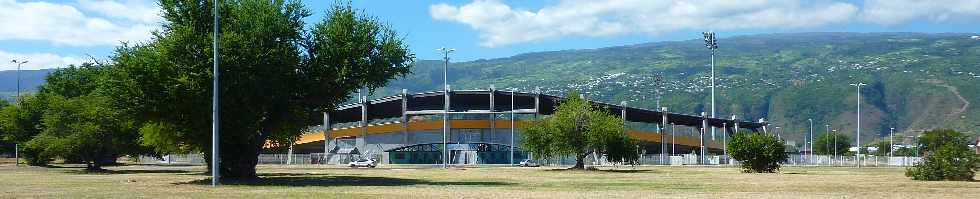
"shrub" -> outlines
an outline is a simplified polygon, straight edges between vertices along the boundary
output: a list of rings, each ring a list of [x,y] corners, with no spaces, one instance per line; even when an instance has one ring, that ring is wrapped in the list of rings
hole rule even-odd
[[[927,180],[932,181],[939,180],[972,181],[975,174],[980,167],[980,159],[967,145],[955,140],[964,140],[962,134],[956,133],[951,133],[947,130],[926,132],[927,136],[933,137],[944,137],[947,139],[934,139],[935,142],[923,143],[922,144],[930,147],[925,147],[926,151],[923,161],[915,164],[915,166],[905,170],[905,176],[911,177],[914,180]],[[943,134],[936,136],[931,136],[927,134]]]
[[[734,159],[740,161],[743,172],[749,173],[753,172],[764,173],[772,173],[778,171],[781,163],[785,162],[788,156],[785,152],[785,148],[784,143],[772,135],[768,135],[757,133],[737,133],[731,139],[728,145],[729,155]]]

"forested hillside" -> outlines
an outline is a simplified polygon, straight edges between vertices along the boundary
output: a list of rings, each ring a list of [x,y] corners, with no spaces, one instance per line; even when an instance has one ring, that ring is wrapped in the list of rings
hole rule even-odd
[[[822,132],[825,124],[852,134],[855,129],[857,90],[850,83],[862,82],[869,85],[862,88],[862,136],[887,135],[889,127],[895,127],[897,132],[914,133],[919,130],[943,127],[976,133],[976,125],[980,125],[980,111],[976,104],[980,97],[980,41],[968,34],[872,33],[797,33],[793,34],[769,34],[721,38],[716,58],[717,110],[719,117],[733,115],[754,120],[766,118],[792,138],[799,138],[808,126],[807,119],[813,119],[815,131]],[[693,114],[709,110],[708,75],[709,52],[699,40],[662,42],[584,50],[569,50],[523,54],[505,58],[481,60],[450,64],[450,81],[454,89],[484,89],[493,84],[499,89],[515,88],[522,91],[529,91],[539,87],[545,93],[562,94],[568,90],[579,90],[601,100],[614,103],[626,100],[632,106],[651,108],[656,106],[655,74],[664,74],[662,105],[673,111]],[[386,95],[398,92],[403,88],[418,92],[440,88],[443,66],[441,61],[419,61],[412,74],[395,82],[374,95]]]

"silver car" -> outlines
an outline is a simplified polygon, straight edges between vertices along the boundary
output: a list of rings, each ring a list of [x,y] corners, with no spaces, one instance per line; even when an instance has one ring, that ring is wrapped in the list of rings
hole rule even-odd
[[[348,166],[353,168],[360,167],[365,167],[374,168],[377,166],[377,162],[375,160],[371,159],[364,159],[360,160],[354,161],[348,163]]]
[[[536,162],[536,161],[530,159],[526,159],[522,161],[519,164],[520,167],[538,167],[541,165]]]

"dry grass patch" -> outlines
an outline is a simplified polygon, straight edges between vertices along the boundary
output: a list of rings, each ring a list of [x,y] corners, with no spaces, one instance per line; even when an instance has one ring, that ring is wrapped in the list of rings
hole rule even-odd
[[[655,167],[619,168],[612,171],[569,171],[546,167],[538,168],[490,167],[442,169],[427,167],[385,166],[375,169],[352,169],[333,166],[319,167],[289,167],[265,165],[259,167],[261,180],[230,182],[217,188],[208,186],[209,179],[201,166],[126,166],[106,167],[110,171],[101,173],[79,172],[84,168],[67,167],[63,168],[17,167],[7,164],[0,166],[0,196],[19,198],[29,197],[52,198],[125,198],[140,197],[163,198],[302,198],[315,197],[338,198],[446,198],[453,197],[476,198],[564,198],[617,197],[662,198],[690,197],[701,198],[815,198],[838,197],[867,198],[955,198],[973,197],[980,194],[980,182],[926,182],[912,181],[903,176],[903,168],[812,168],[790,167],[777,174],[743,174],[735,167]]]

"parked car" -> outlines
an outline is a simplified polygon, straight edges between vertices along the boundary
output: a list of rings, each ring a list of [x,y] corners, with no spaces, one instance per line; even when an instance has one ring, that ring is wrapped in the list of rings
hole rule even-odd
[[[522,161],[519,164],[520,167],[538,167],[541,165],[536,162],[536,161],[530,159],[526,159]]]
[[[375,160],[371,159],[363,159],[361,160],[353,161],[349,163],[348,162],[348,166],[353,168],[360,167],[365,167],[374,168],[377,166],[377,162]]]

